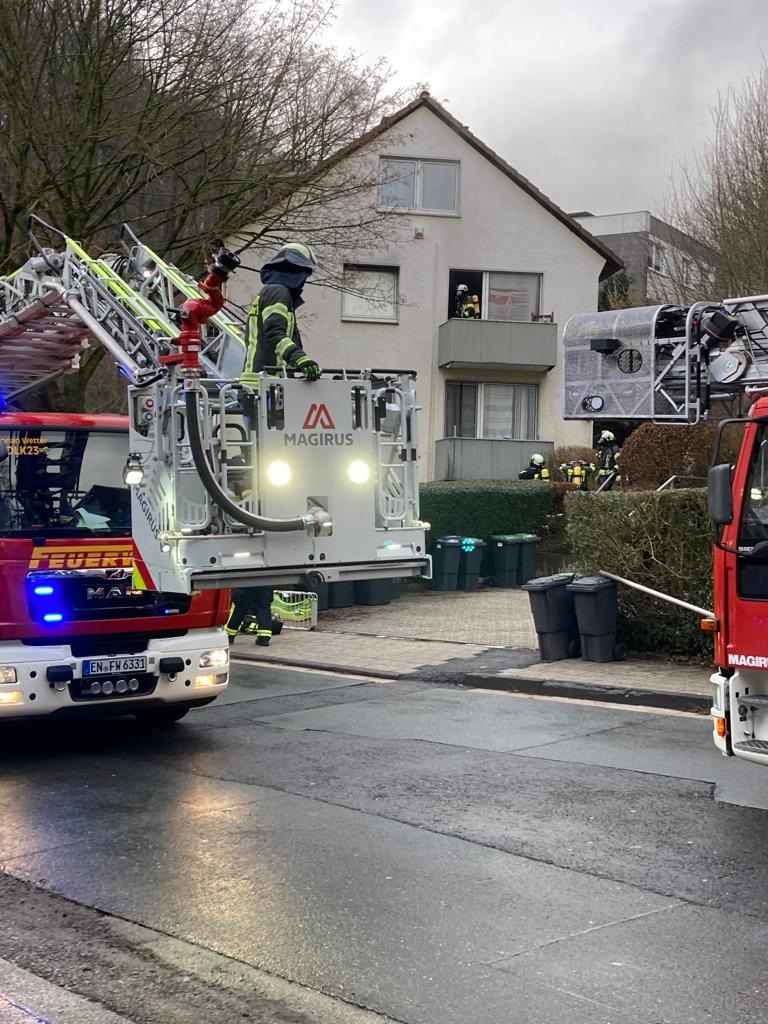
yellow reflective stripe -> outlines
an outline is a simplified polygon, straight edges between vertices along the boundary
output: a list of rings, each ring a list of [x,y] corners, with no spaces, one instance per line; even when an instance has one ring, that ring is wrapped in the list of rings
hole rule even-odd
[[[289,336],[281,340],[275,347],[275,352],[279,359],[284,359],[286,352],[291,348],[296,346]]]
[[[284,318],[287,324],[286,333],[288,335],[292,334],[294,317],[286,305],[280,301],[265,308],[262,312],[262,317],[263,321],[273,315],[278,315]]]

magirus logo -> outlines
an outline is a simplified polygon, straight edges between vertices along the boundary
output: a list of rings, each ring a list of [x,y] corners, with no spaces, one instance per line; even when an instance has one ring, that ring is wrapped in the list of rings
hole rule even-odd
[[[302,429],[305,433],[285,433],[284,438],[284,446],[308,446],[312,447],[327,446],[351,446],[354,442],[352,433],[335,432],[335,424],[326,403],[312,403],[305,418]]]
[[[303,425],[303,430],[315,430],[319,429],[328,430],[335,430],[335,425],[330,413],[325,403],[312,403],[309,409]]]

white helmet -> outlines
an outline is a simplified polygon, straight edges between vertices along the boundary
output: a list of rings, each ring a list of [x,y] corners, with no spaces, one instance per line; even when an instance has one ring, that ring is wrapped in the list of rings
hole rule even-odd
[[[458,293],[467,293],[469,290],[467,285],[465,284],[459,284],[456,289]]]
[[[537,453],[532,455],[530,462],[534,465],[538,466],[542,466],[545,461],[544,457],[540,454]]]
[[[609,443],[615,441],[615,437],[612,432],[607,430],[603,430],[599,438],[599,443]]]

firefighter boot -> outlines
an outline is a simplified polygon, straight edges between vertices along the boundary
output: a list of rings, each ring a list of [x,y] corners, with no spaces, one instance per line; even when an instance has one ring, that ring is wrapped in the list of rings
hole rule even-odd
[[[265,647],[269,645],[272,634],[271,629],[262,629],[260,628],[255,631],[257,636],[256,643],[257,645]]]

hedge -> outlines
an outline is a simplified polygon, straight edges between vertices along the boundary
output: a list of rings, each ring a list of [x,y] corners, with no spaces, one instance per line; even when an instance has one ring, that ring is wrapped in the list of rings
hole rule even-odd
[[[454,534],[484,538],[493,533],[507,533],[528,532],[540,535],[546,530],[549,519],[558,501],[562,501],[563,490],[548,483],[532,481],[475,480],[469,481],[439,481],[422,484],[420,488],[420,517],[431,524],[429,542],[443,535]]]
[[[712,608],[712,529],[707,513],[706,492],[698,488],[671,491],[590,493],[574,491],[566,495],[566,531],[571,550],[571,568],[583,574],[593,574],[602,569],[705,608]],[[708,660],[712,655],[711,635],[700,632],[698,616],[619,584],[620,634],[631,650]]]

